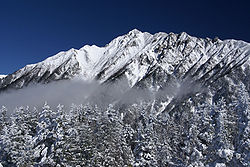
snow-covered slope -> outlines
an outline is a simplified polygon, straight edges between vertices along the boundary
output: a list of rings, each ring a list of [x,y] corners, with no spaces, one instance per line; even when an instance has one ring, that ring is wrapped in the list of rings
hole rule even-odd
[[[0,75],[0,79],[1,79],[7,76],[8,75]]]
[[[194,80],[201,81],[205,84],[211,83],[219,77],[223,76],[236,67],[241,66],[243,71],[249,68],[249,64],[250,44],[242,41],[230,40],[222,41],[218,39],[203,39],[190,36],[185,33],[178,34],[170,33],[169,34],[160,32],[153,35],[146,32],[141,32],[135,29],[127,34],[116,38],[104,47],[91,46],[87,45],[79,49],[71,49],[65,52],[61,52],[37,64],[28,65],[12,74],[0,80],[0,89],[13,88],[20,88],[29,84],[39,82],[46,83],[56,80],[76,78],[89,81],[93,80],[97,80],[101,83],[121,78],[126,78],[131,88],[144,78],[152,73],[157,69],[175,78],[182,80],[191,76]]]

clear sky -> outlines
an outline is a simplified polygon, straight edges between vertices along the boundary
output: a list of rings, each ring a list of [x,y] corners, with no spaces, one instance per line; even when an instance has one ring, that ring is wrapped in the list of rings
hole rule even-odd
[[[239,39],[250,42],[250,0],[150,0],[0,0],[0,74],[7,74],[12,73],[27,64],[36,63],[63,50],[67,50],[71,48],[79,48],[87,44],[95,44],[99,46],[103,46],[119,35],[122,35],[135,28],[152,33],[162,31],[167,33],[172,32],[179,33],[184,31],[193,36],[213,38],[217,36],[221,39]]]

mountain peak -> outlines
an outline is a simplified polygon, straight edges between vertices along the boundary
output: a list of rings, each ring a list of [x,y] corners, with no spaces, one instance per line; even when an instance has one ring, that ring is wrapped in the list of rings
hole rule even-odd
[[[130,33],[127,34],[139,34],[144,32],[141,32],[141,31],[137,29],[134,29],[128,32]]]

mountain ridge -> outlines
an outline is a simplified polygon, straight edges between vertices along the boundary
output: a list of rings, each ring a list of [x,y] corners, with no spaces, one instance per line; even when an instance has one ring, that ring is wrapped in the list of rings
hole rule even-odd
[[[192,77],[202,79],[198,71],[205,70],[205,75],[209,76],[214,66],[226,67],[218,72],[222,75],[232,68],[245,64],[249,64],[250,44],[243,41],[229,40],[221,40],[217,38],[213,40],[208,38],[205,39],[193,37],[184,32],[179,34],[158,32],[155,35],[135,29],[124,35],[117,37],[104,47],[99,47],[95,45],[90,46],[86,45],[79,49],[71,49],[67,51],[63,51],[36,64],[30,64],[8,76],[0,79],[0,90],[11,88],[21,88],[27,86],[31,83],[47,83],[56,80],[77,78],[84,80],[97,80],[101,83],[110,80],[124,68],[123,75],[125,75],[131,88],[151,71],[156,67],[161,67],[167,73],[179,77],[184,73],[186,77],[188,73],[193,71]],[[204,75],[203,79],[207,77]]]

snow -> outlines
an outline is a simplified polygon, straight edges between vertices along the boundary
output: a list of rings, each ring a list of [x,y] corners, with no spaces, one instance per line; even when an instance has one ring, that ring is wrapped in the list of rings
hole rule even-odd
[[[104,55],[103,59],[98,65],[104,69],[105,69],[105,73],[106,75],[101,79],[105,80],[108,78],[127,64],[128,64],[130,60],[140,55],[140,51],[149,43],[152,36],[147,33],[143,33],[137,30],[133,30],[130,32],[122,38],[118,38],[113,41],[108,45],[107,50],[108,51],[104,52],[108,54]],[[101,70],[103,69],[99,69],[99,71]]]
[[[216,163],[215,167],[225,167],[227,166],[223,163]]]
[[[42,62],[37,64],[39,65],[38,66],[46,67],[43,69],[49,69],[50,72],[52,72],[58,67],[69,59],[76,54],[76,49],[73,48],[65,52],[60,52],[54,56],[48,58]]]
[[[167,106],[170,102],[170,100],[169,100],[165,102],[162,102],[160,103],[161,105],[159,109],[159,112],[155,114],[158,115],[161,113],[162,113],[162,112]]]
[[[95,45],[90,46],[88,45],[85,46],[79,50],[77,52],[76,58],[80,65],[82,72],[81,71],[81,76],[86,80],[90,80],[94,78],[96,73],[98,73],[98,71],[96,69],[97,64],[103,57],[104,53],[106,50],[106,48],[104,47],[99,47]]]
[[[8,75],[0,75],[0,79],[4,78]]]
[[[218,151],[218,155],[222,158],[225,158],[228,163],[232,158],[234,153],[234,151],[233,150],[227,149],[221,149]]]

